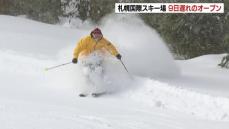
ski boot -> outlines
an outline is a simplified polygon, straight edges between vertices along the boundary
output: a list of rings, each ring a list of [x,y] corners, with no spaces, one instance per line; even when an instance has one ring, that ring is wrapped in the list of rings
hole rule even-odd
[[[79,97],[86,97],[87,95],[81,93],[80,95],[79,93]]]

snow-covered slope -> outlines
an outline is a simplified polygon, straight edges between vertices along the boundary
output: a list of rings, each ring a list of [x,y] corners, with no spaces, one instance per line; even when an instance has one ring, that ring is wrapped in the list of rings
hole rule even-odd
[[[102,27],[105,35],[114,41],[120,43],[115,43],[123,55],[124,60],[130,69],[131,73],[135,75],[133,80],[127,76],[123,68],[117,60],[113,59],[109,65],[113,67],[110,69],[110,80],[117,88],[115,93],[106,95],[99,98],[79,98],[77,95],[77,86],[84,85],[77,65],[70,65],[45,73],[44,68],[69,61],[76,41],[82,36],[90,32],[89,29],[70,29],[55,25],[49,25],[24,19],[7,16],[0,16],[0,83],[0,129],[60,129],[64,128],[69,129],[75,128],[80,129],[143,129],[204,129],[227,129],[229,126],[229,99],[225,96],[228,91],[226,85],[229,84],[225,76],[229,75],[229,71],[220,69],[215,64],[223,55],[209,55],[186,61],[181,61],[173,62],[171,56],[164,45],[154,45],[147,43],[150,39],[151,34],[161,44],[163,43],[155,32],[149,29],[134,16],[130,23],[115,21],[119,18],[112,19],[117,23],[109,27],[111,17],[105,19]],[[139,60],[151,64],[150,66],[139,63],[135,63],[138,59],[138,54],[144,56],[153,54],[152,57],[144,58]],[[161,70],[160,74],[155,76],[156,80],[146,76],[150,76],[156,72],[155,67]],[[155,56],[159,50],[163,54],[161,61]],[[142,34],[135,35],[134,29],[141,30]],[[113,36],[118,29],[121,36]],[[142,44],[138,44],[138,38],[143,38]],[[168,78],[167,74],[174,75],[174,78]],[[172,70],[164,69],[167,64]],[[206,63],[208,67],[201,67]],[[123,36],[129,30],[132,31]],[[131,43],[124,43],[128,41],[128,38]],[[151,62],[158,60],[155,64]],[[139,73],[141,66],[143,70]],[[148,35],[143,32],[151,33]],[[151,50],[146,48],[150,46]]]

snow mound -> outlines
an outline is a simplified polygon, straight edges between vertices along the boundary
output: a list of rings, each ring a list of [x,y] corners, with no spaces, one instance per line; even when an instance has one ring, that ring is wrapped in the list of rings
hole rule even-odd
[[[229,99],[224,97],[214,96],[206,94],[196,92],[189,89],[185,89],[174,86],[173,86],[169,84],[154,80],[150,79],[142,78],[138,78],[136,82],[137,88],[138,86],[137,90],[133,90],[126,94],[126,96],[143,103],[153,106],[169,109],[175,110],[177,111],[186,113],[191,114],[198,117],[198,118],[214,120],[220,120],[229,121]]]

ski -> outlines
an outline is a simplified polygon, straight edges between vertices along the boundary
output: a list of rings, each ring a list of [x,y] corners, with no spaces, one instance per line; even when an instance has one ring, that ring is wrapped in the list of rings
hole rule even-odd
[[[103,92],[101,93],[92,93],[91,96],[94,97],[99,97],[107,93]]]

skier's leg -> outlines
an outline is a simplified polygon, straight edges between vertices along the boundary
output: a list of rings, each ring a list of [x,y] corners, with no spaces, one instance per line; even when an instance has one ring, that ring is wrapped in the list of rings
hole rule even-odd
[[[85,61],[84,61],[80,62],[80,63],[83,76],[84,83],[81,84],[83,85],[78,86],[79,95],[80,97],[84,97],[88,95],[89,93],[90,95],[91,90],[90,92],[92,84],[90,77],[91,70],[90,65]]]
[[[91,95],[94,97],[100,96],[101,95],[105,93],[104,77],[104,73],[103,60],[102,60],[98,63],[97,61],[97,64],[96,64],[93,72],[94,76],[94,86],[93,91]]]

